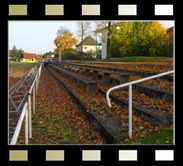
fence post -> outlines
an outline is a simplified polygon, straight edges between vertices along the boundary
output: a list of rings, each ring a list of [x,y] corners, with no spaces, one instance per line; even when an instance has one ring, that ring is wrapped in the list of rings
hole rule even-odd
[[[33,113],[35,113],[35,86],[34,84],[33,91]]]
[[[129,137],[132,137],[132,85],[129,85]]]
[[[26,107],[25,118],[25,144],[28,145],[28,107]]]
[[[28,95],[28,100],[29,114],[29,138],[32,138],[32,122],[31,109],[31,94]]]
[[[38,76],[36,79],[36,93],[37,95],[38,87]]]

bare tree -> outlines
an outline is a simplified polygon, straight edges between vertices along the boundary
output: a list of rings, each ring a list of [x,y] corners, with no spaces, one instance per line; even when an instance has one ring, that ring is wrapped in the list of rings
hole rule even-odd
[[[56,34],[58,38],[59,37],[61,36],[65,33],[69,32],[71,31],[67,28],[63,26],[61,26],[58,30]]]
[[[77,37],[81,40],[81,54],[83,49],[82,47],[82,43],[84,38],[88,35],[92,35],[92,23],[90,22],[77,22],[77,26],[78,28],[76,32],[77,33]]]

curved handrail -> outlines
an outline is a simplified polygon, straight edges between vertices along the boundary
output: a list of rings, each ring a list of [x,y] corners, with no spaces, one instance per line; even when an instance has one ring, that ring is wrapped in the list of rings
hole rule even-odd
[[[141,79],[133,81],[119,85],[113,87],[109,89],[108,90],[106,94],[106,97],[109,107],[111,107],[111,103],[109,97],[110,92],[113,90],[127,86],[142,82],[155,78],[161,77],[166,75],[174,73],[174,70],[166,72],[151,76]]]
[[[172,71],[170,71],[162,73],[148,77],[141,79],[133,81],[119,85],[113,87],[109,89],[108,90],[106,93],[106,97],[108,104],[109,107],[111,107],[111,103],[109,97],[110,92],[113,90],[127,86],[129,86],[129,137],[133,136],[132,135],[132,85],[138,83],[142,82],[155,78],[161,77],[175,72],[174,71],[173,69]]]

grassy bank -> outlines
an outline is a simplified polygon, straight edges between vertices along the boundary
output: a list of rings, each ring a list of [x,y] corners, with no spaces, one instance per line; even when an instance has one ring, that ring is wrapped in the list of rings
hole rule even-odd
[[[89,60],[91,59],[85,60],[70,60],[73,61],[88,62],[86,61],[93,62],[91,61],[96,62],[173,62],[173,57],[148,57],[142,56],[139,56],[135,57],[131,57],[115,58],[108,59],[94,60]],[[65,60],[68,61],[69,61],[69,59]]]
[[[121,58],[109,59],[104,59],[99,61],[104,62],[153,62],[160,61],[164,62],[162,61],[166,61],[170,62],[173,61],[173,58],[169,57],[150,57],[138,56],[136,57],[125,57]]]

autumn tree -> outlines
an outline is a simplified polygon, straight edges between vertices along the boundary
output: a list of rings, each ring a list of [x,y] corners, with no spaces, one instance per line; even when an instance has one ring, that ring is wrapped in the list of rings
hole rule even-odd
[[[138,38],[138,33],[144,29],[144,27],[149,23],[147,22],[133,22],[125,21],[123,22],[117,22],[117,23],[113,25],[112,30],[111,41],[112,39],[111,46],[111,53],[113,56],[114,57],[131,56],[132,56],[132,49],[133,49],[138,45],[138,41],[137,36]]]
[[[70,32],[70,30],[64,27],[60,27],[60,28],[57,32],[57,37],[54,41],[55,46],[56,44],[56,50],[54,50],[58,53],[60,49],[62,53],[63,56],[64,54],[64,53],[67,49],[71,49],[73,46],[77,44],[77,40],[74,36],[73,38],[73,33]]]
[[[134,56],[169,56],[173,55],[173,47],[172,49],[173,44],[166,33],[166,29],[158,22],[119,22],[112,26],[113,27],[112,32],[110,37],[111,39],[111,53],[113,57]]]
[[[161,23],[157,22],[151,22],[151,23],[146,25],[144,29],[139,32],[138,37],[139,46],[141,46],[137,49],[142,51],[140,52],[145,56],[167,56],[162,54],[164,52],[162,48],[163,45],[165,45],[167,40],[169,40],[169,38],[167,34],[166,35],[166,30],[162,25]]]

